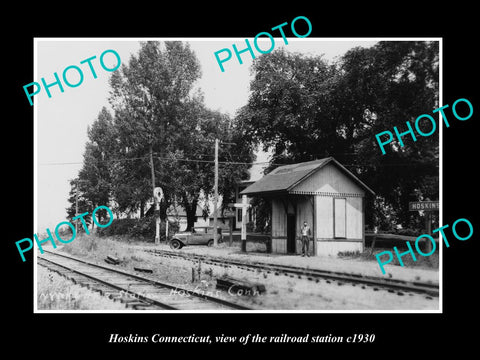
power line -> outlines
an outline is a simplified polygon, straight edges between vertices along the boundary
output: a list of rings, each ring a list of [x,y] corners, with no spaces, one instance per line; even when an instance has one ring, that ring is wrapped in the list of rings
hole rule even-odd
[[[342,164],[343,166],[350,167],[387,167],[391,166],[396,167],[405,167],[424,166],[427,164],[417,163],[419,164],[410,163],[406,163],[402,164],[400,163],[398,164]],[[293,163],[272,163],[268,161],[256,162],[247,162],[225,161],[219,161],[219,164],[228,165],[261,165],[265,164],[270,165],[276,165],[280,166],[285,165],[290,165]],[[154,157],[158,160],[163,161],[181,161],[185,162],[208,163],[215,163],[214,160],[185,159],[187,158],[166,158]],[[60,162],[58,163],[43,163],[38,166],[51,166],[70,165],[74,165],[83,164],[83,162]],[[113,162],[135,160],[145,160],[147,157],[138,157],[140,158],[121,159],[111,160],[102,162]]]
[[[162,161],[183,161],[187,162],[210,163],[215,163],[215,160],[186,159],[188,158],[162,158],[157,156],[156,159]],[[243,165],[253,165],[269,163],[268,161],[262,162],[239,162],[219,161],[219,164]],[[99,160],[97,161],[105,163],[123,161],[138,160],[145,160],[148,156],[131,158],[121,159]],[[83,162],[60,162],[56,163],[46,163],[38,164],[41,166],[49,166],[64,165],[83,164]]]
[[[392,166],[397,167],[401,167],[405,166],[409,167],[418,166],[424,166],[427,164],[421,163],[403,163],[371,164],[360,163],[356,164],[342,164],[343,166],[354,167],[387,167]],[[281,166],[282,165],[288,165],[291,163],[279,163],[267,161],[255,162],[227,161],[219,161],[219,164],[228,165],[260,165],[264,164]],[[187,162],[206,163],[210,163],[214,164],[215,160],[190,159],[188,158],[167,158],[163,157],[155,156],[156,159],[162,161],[180,161]],[[148,158],[148,156],[144,156],[142,157],[138,157],[118,159],[102,160],[98,160],[96,161],[106,163],[128,161],[140,160],[144,160]],[[51,166],[70,165],[74,165],[83,164],[83,162],[59,162],[55,163],[42,163],[38,166]]]
[[[142,157],[126,158],[122,159],[118,159],[102,160],[97,159],[96,161],[105,163],[112,162],[130,161],[133,160],[139,160],[148,158],[148,156],[144,156]],[[59,162],[57,163],[42,163],[38,165],[42,166],[59,165],[66,165],[79,164],[83,164],[83,162]]]

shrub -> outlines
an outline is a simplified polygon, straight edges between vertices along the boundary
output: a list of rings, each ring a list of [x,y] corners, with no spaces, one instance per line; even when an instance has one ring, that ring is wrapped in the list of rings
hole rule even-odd
[[[137,219],[114,219],[112,223],[108,227],[104,228],[97,228],[97,234],[100,236],[127,235],[129,228],[131,228],[134,224]]]
[[[124,235],[143,240],[154,242],[155,238],[156,225],[155,218],[152,216],[136,219],[114,219],[111,225],[105,228],[99,228],[96,233],[100,236],[105,236]],[[169,235],[170,235],[178,231],[179,227],[178,223],[176,222],[169,221]],[[160,227],[161,241],[165,241],[165,223],[163,220]]]
[[[155,218],[150,216],[151,217],[146,217],[139,219],[133,219],[135,220],[131,227],[127,230],[127,235],[131,236],[135,238],[151,238],[155,239]],[[162,233],[162,226],[164,229],[164,223],[161,227],[160,233]]]

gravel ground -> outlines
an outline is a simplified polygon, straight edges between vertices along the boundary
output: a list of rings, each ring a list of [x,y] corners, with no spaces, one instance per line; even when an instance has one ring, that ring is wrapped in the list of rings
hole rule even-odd
[[[205,283],[223,275],[265,284],[267,288],[267,292],[249,299],[250,303],[263,309],[328,310],[336,309],[353,310],[439,310],[439,298],[432,298],[421,295],[399,295],[383,290],[375,291],[369,287],[362,289],[360,285],[353,286],[348,284],[339,285],[335,282],[327,283],[324,279],[317,283],[308,280],[288,277],[284,275],[264,274],[257,274],[250,271],[234,268],[227,269],[211,265],[205,265],[209,268],[204,271],[213,272],[212,279],[204,278]],[[323,269],[344,272],[359,273],[372,276],[383,277],[376,263],[354,259],[342,259],[330,257],[307,257],[273,254],[241,253],[238,248],[221,245],[217,248],[205,247],[185,247],[178,251],[184,253],[208,255],[241,260],[245,262],[263,262]],[[438,284],[438,271],[413,268],[406,268],[391,266],[385,276],[398,279],[424,281]],[[189,263],[193,266],[191,261],[156,257],[159,262],[173,266],[190,266],[183,263]],[[150,244],[133,247],[143,249],[159,249],[172,250],[164,244],[156,245]]]
[[[202,246],[197,246],[185,247],[176,251],[187,254],[190,253],[222,257],[226,257],[247,262],[262,262],[285,265],[289,265],[315,269],[321,269],[342,272],[346,272],[366,275],[367,276],[392,278],[400,280],[429,282],[433,284],[439,284],[439,272],[436,270],[423,269],[407,266],[403,267],[394,265],[385,265],[386,274],[382,276],[382,273],[377,262],[363,260],[356,258],[340,258],[324,256],[308,257],[302,257],[299,255],[291,255],[256,253],[249,253],[247,247],[247,253],[241,253],[237,247],[229,247],[222,243],[218,248]],[[164,244],[157,245],[150,244],[139,248],[172,250]]]
[[[439,299],[420,295],[403,294],[399,295],[383,290],[375,291],[373,288],[347,284],[340,285],[336,282],[323,280],[318,282],[282,275],[267,274],[234,268],[227,268],[206,264],[200,264],[200,270],[197,261],[160,257],[144,251],[146,249],[160,249],[171,250],[167,245],[124,241],[88,236],[77,240],[54,251],[65,251],[75,256],[104,264],[104,258],[109,255],[119,258],[122,262],[118,266],[132,272],[134,267],[142,267],[152,269],[154,274],[143,275],[194,291],[210,294],[260,310],[297,310],[308,311],[312,310],[361,311],[373,311],[378,310],[391,311],[430,310],[434,311],[439,309]],[[341,271],[355,272],[373,276],[382,276],[376,263],[354,259],[341,259],[325,257],[315,257],[305,258],[298,256],[273,254],[241,253],[237,247],[230,247],[222,244],[217,248],[202,246],[182,248],[179,252],[209,255],[245,261],[265,262]],[[265,293],[247,296],[234,292],[220,292],[215,289],[216,279],[226,275],[235,278],[263,284],[267,288]],[[400,279],[438,282],[438,272],[431,270],[395,267],[388,268],[389,276]]]
[[[177,267],[195,269],[196,280],[194,284],[204,291],[215,291],[215,279],[225,275],[235,278],[265,285],[266,293],[243,296],[233,291],[222,293],[221,297],[241,303],[261,310],[396,310],[437,310],[439,305],[438,298],[432,298],[421,295],[399,295],[383,290],[374,291],[370,286],[362,289],[361,285],[352,285],[348,284],[338,285],[338,282],[322,280],[317,283],[306,279],[281,275],[259,273],[236,268],[225,268],[209,264],[201,265],[201,272],[200,279],[198,279],[198,263],[187,260],[166,258],[152,255],[146,255],[155,257],[162,267],[173,268]]]

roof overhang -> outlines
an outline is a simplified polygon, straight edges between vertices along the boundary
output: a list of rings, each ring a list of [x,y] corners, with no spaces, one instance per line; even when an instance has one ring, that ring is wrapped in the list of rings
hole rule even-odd
[[[302,177],[297,180],[286,188],[269,190],[259,190],[249,191],[250,186],[240,192],[240,195],[270,196],[276,195],[289,194],[292,189],[302,182],[315,173],[319,171],[328,164],[332,162],[343,172],[345,176],[349,177],[351,179],[367,192],[372,193],[370,194],[375,195],[375,192],[353,174],[336,160],[332,157],[330,157],[325,159],[319,166],[313,169]],[[259,181],[269,176],[269,173],[263,178],[259,180]],[[271,175],[279,176],[275,174]]]

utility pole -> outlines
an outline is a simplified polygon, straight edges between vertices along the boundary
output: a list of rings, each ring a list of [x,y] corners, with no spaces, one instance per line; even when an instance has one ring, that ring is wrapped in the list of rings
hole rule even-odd
[[[218,156],[219,140],[215,138],[215,166],[214,187],[214,219],[213,224],[214,232],[213,237],[214,235],[214,246],[218,245],[217,233],[218,207]]]
[[[157,195],[155,189],[155,174],[154,170],[153,153],[153,149],[151,145],[150,146],[150,166],[151,170],[152,188],[155,210],[156,223],[156,227],[155,244],[159,244],[160,242],[160,213],[159,202],[157,199]]]
[[[241,206],[242,212],[242,217],[241,238],[241,250],[242,252],[246,252],[246,233],[247,213],[248,207],[250,206],[247,201],[247,197],[246,195],[242,195],[242,208]]]
[[[215,139],[215,164],[214,169],[215,167],[214,186],[214,219],[213,223],[214,237],[214,246],[218,246],[218,239],[217,241],[218,235],[217,231],[218,223],[218,192],[219,162],[218,157],[219,147],[219,143],[220,143],[219,139]],[[236,143],[228,142],[222,142],[222,144],[232,145],[236,145]]]
[[[78,185],[79,181],[77,177],[76,182],[76,196],[75,194],[76,200],[76,208],[75,217],[79,215],[78,212],[79,212],[78,209]],[[75,221],[75,233],[78,234],[78,221],[79,220]]]

